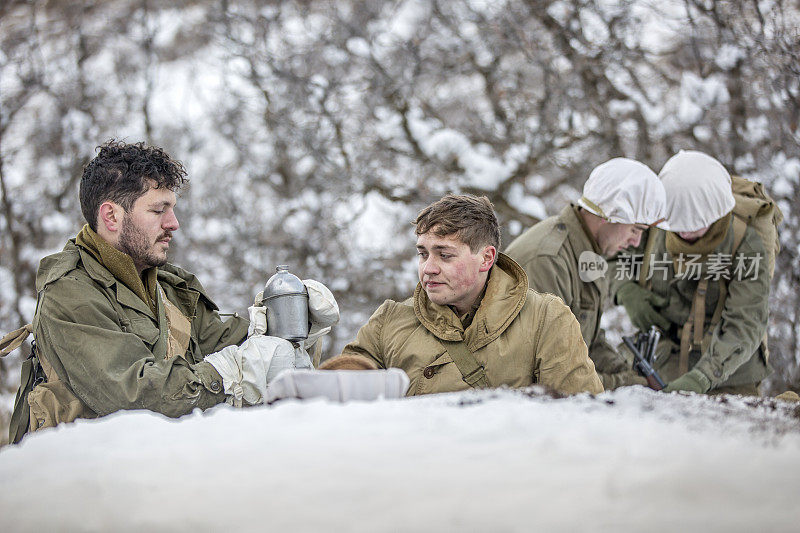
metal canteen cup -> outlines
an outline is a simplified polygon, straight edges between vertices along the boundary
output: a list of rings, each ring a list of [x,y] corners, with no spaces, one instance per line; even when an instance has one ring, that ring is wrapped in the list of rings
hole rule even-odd
[[[264,288],[262,305],[266,307],[267,321],[267,335],[282,338],[291,342],[298,342],[306,339],[309,333],[308,292],[305,286],[299,278],[288,271],[288,265],[279,265],[276,269],[276,273],[268,280]]]

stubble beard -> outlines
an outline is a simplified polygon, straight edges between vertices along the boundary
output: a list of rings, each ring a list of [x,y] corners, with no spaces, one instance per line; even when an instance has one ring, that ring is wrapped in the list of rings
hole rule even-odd
[[[122,227],[119,239],[119,246],[121,250],[132,258],[135,264],[146,268],[163,266],[167,263],[166,254],[162,257],[151,252],[152,247],[156,243],[150,243],[145,233],[139,230],[134,224],[129,221],[124,221]],[[159,240],[167,236],[171,236],[171,232],[165,232],[155,240]]]

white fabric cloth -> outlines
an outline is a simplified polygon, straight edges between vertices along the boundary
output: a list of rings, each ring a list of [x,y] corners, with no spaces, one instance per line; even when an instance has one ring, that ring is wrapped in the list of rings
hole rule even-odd
[[[692,232],[708,226],[729,213],[735,206],[730,174],[719,161],[701,152],[682,150],[666,162],[659,175],[667,195],[667,204],[665,229],[674,232]]]
[[[298,359],[305,365],[301,354],[299,357],[291,343],[283,339],[261,335],[254,335],[245,340],[240,346],[229,346],[217,352],[208,355],[203,359],[212,365],[222,377],[224,390],[234,405],[241,406],[243,401],[250,405],[262,403],[266,393],[268,382],[285,369],[294,368]],[[303,368],[310,367],[310,360]],[[308,355],[301,350],[307,360]]]
[[[321,397],[335,402],[358,401],[368,401],[383,398],[391,399],[404,397],[409,385],[409,378],[403,370],[395,368],[384,370],[368,370],[364,371],[348,370],[290,370],[281,373],[268,387],[266,398],[267,403],[289,398],[304,399]]]
[[[664,187],[654,172],[647,166],[637,161],[625,158],[614,158],[596,167],[591,173],[584,185],[582,198],[576,203],[588,211],[613,223],[651,225],[666,217],[666,198]]]

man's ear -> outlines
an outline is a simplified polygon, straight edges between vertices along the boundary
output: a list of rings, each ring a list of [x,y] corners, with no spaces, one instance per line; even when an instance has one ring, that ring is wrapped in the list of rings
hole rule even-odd
[[[112,233],[118,232],[121,228],[124,211],[122,207],[114,202],[110,201],[106,201],[101,204],[98,211],[98,230],[102,228]]]
[[[486,246],[482,252],[482,262],[479,269],[479,272],[484,272],[490,270],[496,260],[497,256],[497,250],[494,246],[488,245],[490,246]]]

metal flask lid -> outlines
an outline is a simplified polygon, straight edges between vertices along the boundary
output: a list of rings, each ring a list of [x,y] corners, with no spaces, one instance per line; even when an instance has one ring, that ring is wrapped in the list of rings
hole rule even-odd
[[[276,272],[267,282],[264,289],[262,304],[267,310],[267,335],[283,338],[291,342],[298,342],[308,337],[308,293],[306,287],[299,278],[290,272],[288,265],[280,265],[276,267]]]

